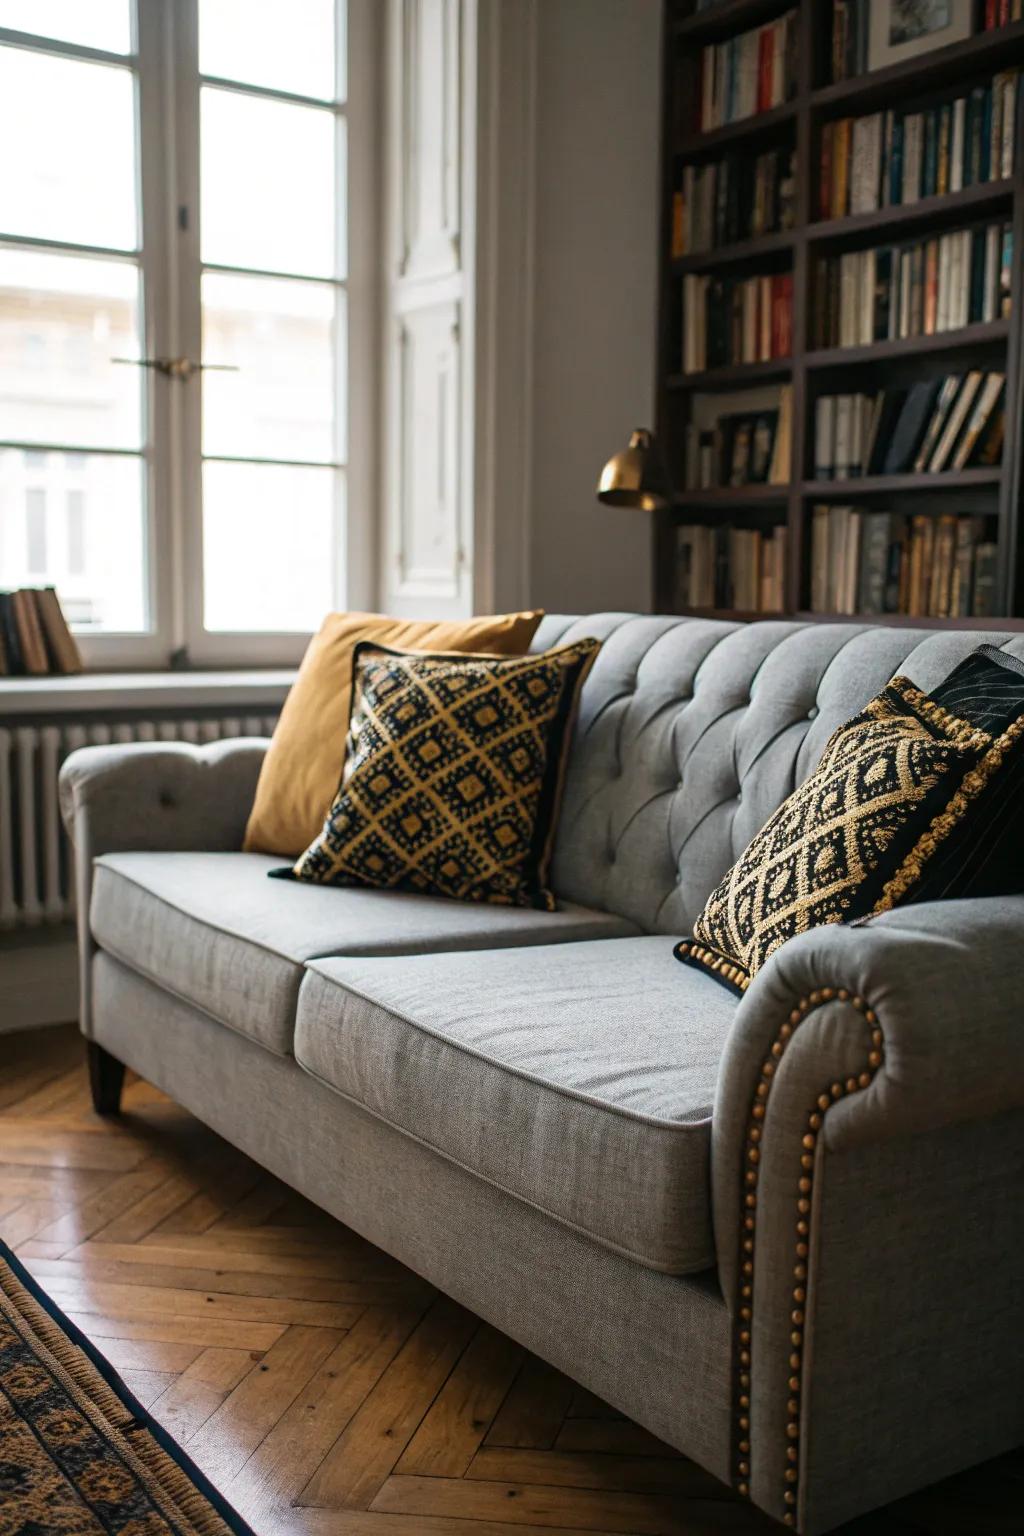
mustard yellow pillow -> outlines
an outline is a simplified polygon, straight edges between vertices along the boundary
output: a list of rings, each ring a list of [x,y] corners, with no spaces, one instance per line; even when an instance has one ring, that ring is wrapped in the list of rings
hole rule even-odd
[[[271,853],[295,858],[318,837],[339,785],[344,760],[351,701],[353,652],[358,642],[369,641],[403,650],[448,651],[516,656],[526,653],[543,614],[540,610],[443,622],[404,620],[377,614],[343,612],[329,614],[309,646],[284,706],[262,767],[243,845],[245,850]]]

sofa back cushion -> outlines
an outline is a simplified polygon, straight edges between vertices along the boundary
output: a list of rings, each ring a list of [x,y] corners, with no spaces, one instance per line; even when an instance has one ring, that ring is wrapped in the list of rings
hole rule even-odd
[[[1024,658],[1024,633],[921,630],[854,623],[759,622],[747,625],[699,619],[600,613],[577,619],[551,615],[542,621],[531,648],[541,649],[591,635],[604,642],[583,691],[554,854],[551,879],[557,895],[625,916],[650,933],[689,934],[708,896],[769,816],[814,768],[833,730],[869,701],[898,670],[929,691],[978,645],[987,641]]]

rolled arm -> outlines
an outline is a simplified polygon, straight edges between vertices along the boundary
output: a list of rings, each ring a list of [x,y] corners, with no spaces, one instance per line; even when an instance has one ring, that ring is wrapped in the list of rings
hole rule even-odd
[[[856,926],[828,926],[803,935],[779,949],[740,1002],[721,1066],[712,1125],[713,1210],[720,1283],[734,1319],[733,1479],[764,1508],[805,1532],[829,1529],[864,1507],[884,1502],[946,1470],[998,1452],[1017,1426],[986,1409],[1007,1343],[1002,1334],[972,1355],[953,1348],[965,1295],[980,1314],[997,1321],[1012,1312],[1019,1243],[1013,1222],[1024,1164],[1024,908],[1023,897],[914,905]],[[930,1389],[938,1399],[961,1397],[977,1443],[945,1444],[942,1424],[918,1435],[921,1385],[907,1395],[902,1347],[909,1358],[929,1361]],[[879,1444],[915,1446],[913,1454],[857,1459],[858,1436],[838,1427],[861,1420],[878,1428]]]
[[[77,849],[88,849],[90,858],[106,852],[134,850],[227,850],[240,848],[262,761],[270,742],[262,738],[231,738],[202,746],[179,743],[143,743],[87,747],[68,756],[60,773],[60,804],[65,826]]]
[[[726,1283],[734,1276],[747,1170],[759,1167],[774,1143],[820,1136],[829,1151],[989,1117],[1024,1105],[1024,896],[912,905],[855,926],[835,925],[812,930],[779,949],[741,1001],[721,1065],[713,1119],[713,1182],[716,1235]],[[809,1115],[819,1113],[821,1126],[810,1126]],[[751,1165],[751,1145],[760,1153]]]
[[[89,921],[93,860],[100,854],[133,850],[161,851],[186,850],[232,851],[240,849],[260,770],[269,742],[261,738],[230,738],[203,746],[180,743],[139,743],[83,748],[71,754],[62,766],[59,789],[62,816],[75,850],[75,881],[80,963],[80,1024],[86,1035],[90,1033],[89,973],[92,948]]]

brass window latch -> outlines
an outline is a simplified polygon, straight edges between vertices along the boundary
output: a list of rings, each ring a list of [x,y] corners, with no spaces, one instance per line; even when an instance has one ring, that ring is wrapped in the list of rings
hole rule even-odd
[[[116,364],[124,364],[155,369],[167,378],[188,381],[194,373],[201,371],[240,371],[237,365],[198,363],[190,359],[181,357],[173,358],[136,358],[114,357],[109,360]]]

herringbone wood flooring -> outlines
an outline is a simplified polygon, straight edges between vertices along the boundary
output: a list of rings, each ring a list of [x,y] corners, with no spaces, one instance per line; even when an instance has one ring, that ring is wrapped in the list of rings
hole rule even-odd
[[[778,1529],[709,1476],[273,1179],[149,1085],[129,1079],[121,1120],[104,1121],[91,1114],[79,1036],[70,1027],[0,1037],[0,1232],[52,1295],[114,1363],[135,1393],[263,1536],[554,1536],[558,1531],[646,1536],[745,1536]],[[845,1527],[846,1536],[1006,1536],[1024,1531],[1024,1457],[1018,1453]]]

